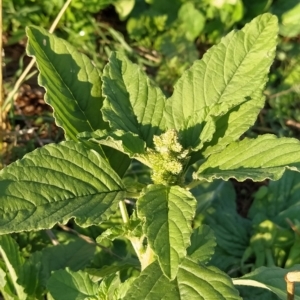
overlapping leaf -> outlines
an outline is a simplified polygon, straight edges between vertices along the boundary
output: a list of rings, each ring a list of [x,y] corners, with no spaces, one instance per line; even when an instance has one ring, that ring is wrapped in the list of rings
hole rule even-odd
[[[116,274],[111,274],[111,275],[104,278],[103,279],[100,284],[99,289],[99,299],[104,300],[114,300],[118,299],[116,296],[117,292],[116,291],[119,286],[120,286],[121,282],[120,278],[117,272]]]
[[[76,239],[78,240],[72,241],[65,245],[61,244],[54,247],[50,247],[43,249],[41,258],[43,264],[41,273],[43,284],[46,284],[47,279],[48,279],[53,271],[69,267],[72,271],[76,271],[82,269],[90,262],[93,257],[96,248],[95,244],[88,243],[82,239]]]
[[[26,293],[32,297],[41,298],[46,286],[46,284],[53,271],[68,267],[74,271],[76,271],[86,266],[93,256],[95,249],[95,245],[78,238],[78,239],[67,244],[60,244],[56,246],[45,248],[40,252],[35,252],[27,259],[18,273],[18,283],[23,286]]]
[[[177,273],[179,265],[186,254],[186,249],[190,244],[190,236],[192,231],[191,222],[195,212],[196,204],[195,198],[187,191],[177,186],[172,187],[168,187],[161,185],[152,185],[147,188],[143,197],[139,199],[137,204],[138,214],[141,218],[145,218],[144,231],[148,239],[148,243],[158,257],[158,260],[165,275],[173,280]]]
[[[102,269],[96,268],[87,268],[85,269],[94,280],[98,279],[99,280],[105,277],[121,272],[126,272],[126,270],[135,268],[133,269],[139,270],[140,266],[140,262],[136,259],[132,259],[128,258],[121,261],[116,261],[109,265],[104,265],[100,268]]]
[[[0,253],[1,257],[5,263],[7,271],[9,277],[12,284],[18,299],[23,300],[27,299],[27,295],[23,288],[17,281],[19,274],[22,270],[22,264],[24,263],[24,259],[19,251],[19,247],[15,240],[11,237],[7,235],[2,235],[4,236],[0,236]]]
[[[128,291],[123,300],[138,300],[142,299],[149,300],[186,300],[195,299],[204,300],[208,299],[233,300],[242,299],[238,296],[238,292],[234,287],[230,278],[226,274],[214,267],[206,267],[198,264],[189,258],[184,259],[179,268],[177,277],[171,282],[163,274],[156,261],[146,268],[136,280]]]
[[[210,207],[213,206],[221,207],[222,210],[227,209],[234,211],[236,211],[236,194],[233,186],[231,182],[227,182],[222,180],[215,180],[212,182],[204,182],[200,185],[197,186],[191,190],[192,193],[195,197],[197,201],[197,206],[196,215],[205,213],[206,214]],[[226,196],[226,201],[224,201],[224,193]]]
[[[54,299],[59,300],[65,300],[84,299],[95,300],[99,299],[97,293],[98,295],[98,284],[93,282],[92,281],[87,273],[82,272],[84,271],[73,272],[67,269],[68,270],[63,270],[55,271],[50,278],[48,282],[47,287]]]
[[[98,130],[92,133],[85,132],[79,135],[82,140],[87,140],[101,144],[115,149],[119,151],[127,154],[131,157],[135,157],[136,155],[144,153],[145,147],[145,142],[136,134],[129,132],[125,132],[121,130],[116,130],[112,132]]]
[[[277,295],[280,299],[284,300],[287,299],[286,282],[284,278],[287,273],[293,271],[299,271],[300,265],[296,265],[291,268],[287,269],[276,267],[261,267],[250,273],[245,275],[241,278],[235,279],[233,281],[235,285],[242,285],[253,286],[263,288],[270,290]],[[295,295],[294,300],[300,300],[300,286],[295,285]]]
[[[258,137],[257,139],[250,139],[246,138],[241,141],[232,143],[221,152],[211,155],[200,167],[194,177],[200,179],[211,181],[215,178],[220,178],[227,180],[230,178],[235,178],[240,181],[251,178],[255,181],[260,181],[269,178],[273,180],[278,180],[282,175],[286,168],[300,171],[300,144],[298,140],[290,138],[276,138],[276,136],[267,134]]]
[[[182,132],[185,147],[190,146],[195,147],[191,134],[197,126],[209,126],[208,135],[202,138],[202,143],[210,141],[213,129],[210,123],[206,124],[212,116],[217,116],[218,118],[230,110],[240,106],[248,101],[258,101],[261,105],[261,91],[267,79],[267,74],[274,57],[277,34],[277,18],[269,14],[265,14],[256,18],[241,30],[232,32],[222,39],[220,43],[209,50],[204,56],[202,60],[195,62],[191,69],[185,72],[175,85],[172,97],[168,100],[165,111],[166,120],[168,128],[174,128]],[[255,117],[253,112],[247,121],[242,120],[245,109],[241,109],[241,113],[238,117],[243,124],[254,123]],[[206,108],[206,114],[201,119],[193,118],[193,115]],[[223,135],[231,133],[232,129],[227,132],[218,125],[215,132],[221,131]],[[190,122],[188,128],[186,128],[187,119],[195,119],[194,124]],[[220,133],[217,133],[217,138],[220,138]],[[258,94],[253,92],[260,90]],[[221,126],[222,122],[216,124]],[[237,121],[231,126],[235,126]],[[198,147],[202,146],[198,142]],[[236,120],[237,116],[232,117]],[[251,106],[257,106],[255,103]],[[229,115],[225,118],[229,119]]]
[[[93,150],[89,150],[79,143],[68,141],[58,145],[50,144],[27,155],[22,159],[12,164],[0,172],[0,233],[50,228],[57,222],[65,222],[74,217],[76,222],[83,226],[100,223],[107,219],[117,209],[118,201],[122,199],[124,195],[122,182],[103,157]]]
[[[64,129],[66,138],[78,141],[77,134],[81,132],[87,131],[91,132],[95,130],[109,128],[108,123],[103,121],[102,115],[100,109],[103,103],[102,90],[101,73],[88,58],[67,42],[57,37],[38,27],[31,26],[27,28],[28,44],[27,51],[28,55],[35,57],[40,74],[38,83],[46,89],[45,100],[53,108],[56,124]],[[130,162],[125,155],[109,148],[109,151],[102,150],[101,146],[84,141],[87,146],[93,148],[100,153],[103,157],[107,157],[116,172],[121,176],[124,174]]]
[[[109,122],[113,130],[119,129],[128,132],[128,131],[139,135],[145,141],[148,146],[152,144],[153,140],[153,135],[158,135],[164,128],[163,112],[165,104],[165,98],[161,90],[153,85],[148,78],[137,65],[130,62],[125,56],[120,53],[112,53],[109,63],[105,68],[103,74],[103,94],[106,98],[102,110],[104,119]]]
[[[265,102],[265,98],[262,94],[262,89],[258,88],[253,96],[251,96],[251,100],[246,101],[230,110],[226,114],[216,118],[216,125],[217,131],[215,132],[211,141],[205,145],[201,152],[204,157],[207,157],[212,154],[220,151],[233,141],[238,140],[242,134],[248,130],[255,122],[260,111],[263,107]]]
[[[248,212],[248,218],[254,219],[257,214],[264,215],[270,220],[275,222],[276,224],[284,227],[289,226],[285,219],[289,218],[290,220],[297,219],[300,215],[300,173],[288,170],[284,174],[280,180],[276,181],[270,181],[267,188],[266,186],[261,187],[255,195],[254,200]]]
[[[239,266],[243,255],[249,243],[251,228],[251,222],[248,220],[242,217],[235,211],[219,207],[215,209],[209,209],[210,213],[204,214],[204,222],[210,226],[215,234],[217,245],[216,250],[210,262],[213,265],[226,272]],[[226,203],[223,196],[224,205]]]
[[[205,225],[200,226],[194,230],[191,236],[191,246],[187,249],[187,253],[189,257],[198,262],[204,264],[208,262],[214,254],[214,250],[217,244],[216,243],[216,239],[213,231],[209,226]]]
[[[149,300],[157,300],[161,299],[168,300],[180,300],[178,287],[172,282],[163,274],[157,261],[146,268],[140,275],[133,283],[126,294],[123,300],[142,300],[140,299]]]
[[[92,63],[87,56],[79,52],[75,48],[65,41],[50,34],[46,31],[37,27],[32,26],[27,29],[27,35],[29,39],[27,50],[28,55],[35,56],[40,73],[39,78],[39,84],[46,88],[46,102],[52,106],[54,110],[54,115],[56,119],[56,123],[65,130],[66,137],[73,140],[77,140],[76,136],[79,132],[108,128],[108,124],[103,121],[100,109],[103,103],[103,99],[101,95],[101,73]]]
[[[24,287],[24,291],[28,294],[28,296],[37,298],[37,299],[41,298],[45,290],[45,284],[43,284],[43,280],[47,280],[51,274],[46,278],[42,275],[42,253],[38,251],[33,253],[32,253],[30,257],[26,259],[21,269],[22,270],[18,275],[18,283]]]

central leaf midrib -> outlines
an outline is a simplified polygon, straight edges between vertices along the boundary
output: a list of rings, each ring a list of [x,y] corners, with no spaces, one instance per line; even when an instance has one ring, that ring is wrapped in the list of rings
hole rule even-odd
[[[70,200],[79,198],[92,197],[99,195],[104,195],[104,199],[106,194],[115,193],[122,193],[125,191],[120,190],[116,190],[114,191],[102,192],[92,193],[85,195],[78,196],[74,197],[71,197],[63,199],[56,201],[45,203],[38,205],[34,205],[35,208],[42,207],[47,205],[51,205],[56,206],[54,205],[59,204],[66,201],[70,202]],[[2,214],[8,213],[11,213],[25,211],[29,211],[33,209],[20,208],[22,209],[18,208],[14,210],[5,209],[5,213]],[[21,198],[13,196],[13,197],[18,198],[24,201],[24,198]],[[110,205],[107,209],[107,210],[111,208],[111,206]],[[86,205],[86,203],[82,204],[85,205]],[[30,201],[25,200],[28,202]],[[99,203],[100,205],[100,202]],[[76,208],[77,210],[77,207]]]
[[[224,88],[219,95],[218,99],[215,103],[215,104],[219,104],[221,103],[220,100],[222,98],[231,82],[240,68],[240,67],[246,59],[249,54],[253,51],[253,49],[257,44],[257,42],[260,37],[263,33],[263,30],[261,30],[258,35],[255,41],[251,46],[251,49],[245,53],[245,55],[236,68],[234,72],[230,78],[225,85]],[[206,62],[206,65],[209,65],[208,64],[213,57],[212,53],[207,64]],[[206,76],[208,70],[206,66],[205,71],[205,75],[203,76]],[[204,95],[204,99],[206,99],[206,95],[207,93],[205,91]],[[232,37],[229,44],[230,44],[233,42],[234,42]],[[240,31],[244,34],[243,38],[245,39],[245,35],[244,31]],[[235,37],[237,36],[239,32],[238,32],[233,36]],[[207,108],[208,107],[212,107],[211,106],[206,103]],[[226,47],[226,51],[227,53],[228,46]],[[218,50],[217,48],[214,52]],[[268,25],[264,26],[267,27],[267,26]],[[225,57],[226,59],[226,54]]]

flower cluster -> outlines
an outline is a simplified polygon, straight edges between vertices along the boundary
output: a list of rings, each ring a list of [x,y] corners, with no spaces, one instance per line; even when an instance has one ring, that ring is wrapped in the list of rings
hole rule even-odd
[[[147,159],[153,170],[152,177],[153,182],[157,184],[171,185],[176,184],[180,181],[180,175],[183,170],[183,167],[187,159],[188,150],[183,150],[182,145],[178,141],[178,133],[173,129],[166,132],[159,136],[154,136],[153,141],[155,150],[151,149],[147,149]]]

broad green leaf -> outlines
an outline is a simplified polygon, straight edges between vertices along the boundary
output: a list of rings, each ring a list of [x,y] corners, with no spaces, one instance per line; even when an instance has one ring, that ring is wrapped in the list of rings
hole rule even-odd
[[[117,291],[116,295],[117,294],[116,298],[119,300],[120,299],[124,299],[125,296],[127,292],[132,285],[136,278],[137,277],[130,277],[130,278],[125,281],[126,282],[121,283],[117,290]]]
[[[55,271],[51,276],[48,282],[47,287],[51,294],[55,300],[69,300],[80,299],[97,300],[99,299],[97,293],[98,288],[98,284],[92,282],[87,273],[81,271],[75,272],[68,270],[63,270]]]
[[[121,272],[127,270],[131,268],[135,268],[137,270],[141,269],[140,268],[140,264],[138,260],[138,259],[127,258],[121,261],[116,261],[114,262],[110,265],[102,265],[101,268],[87,268],[86,270],[95,280],[99,280],[104,277],[109,276],[118,272]]]
[[[123,179],[123,182],[126,187],[126,190],[132,192],[136,192],[138,193],[149,184],[151,183],[151,177],[152,173],[150,168],[136,160],[133,160],[131,165]]]
[[[20,271],[21,273],[23,262],[24,264],[24,259],[19,251],[19,249],[18,245],[14,239],[8,235],[4,235],[0,236],[0,254],[5,263],[6,267],[17,296],[19,300],[27,299],[27,295],[24,291],[24,289],[17,281]]]
[[[236,287],[238,290],[243,300],[254,300],[252,299],[259,300],[280,300],[280,298],[275,294],[269,290],[261,288],[250,286],[236,285]]]
[[[217,266],[217,267],[226,272],[240,267],[241,259],[245,250],[249,244],[251,225],[250,221],[242,217],[237,213],[236,198],[236,194],[232,183],[219,180],[216,180],[210,183],[206,182],[191,190],[198,202],[197,215],[195,219],[195,223],[206,224],[213,230],[217,243],[214,254],[208,264]]]
[[[240,278],[234,279],[233,282],[236,285],[242,285],[253,286],[262,288],[270,290],[277,295],[280,299],[284,300],[287,299],[286,282],[284,278],[287,273],[291,271],[299,271],[300,265],[296,265],[291,268],[287,269],[276,267],[261,267],[252,272],[247,274]],[[300,286],[296,284],[295,287],[295,300],[300,300]]]
[[[230,299],[230,300],[237,299],[241,299],[237,290],[233,286],[231,278],[226,274],[217,268],[212,266],[211,267],[207,267],[198,264],[192,260],[187,257],[182,263],[179,269],[177,278],[177,282],[179,289],[181,297],[180,299]]]
[[[51,272],[57,270],[62,269],[68,267],[73,271],[77,271],[84,268],[92,259],[95,251],[95,244],[88,243],[81,239],[77,239],[74,241],[70,242],[66,245],[62,244],[56,246],[43,249],[42,254],[42,263],[41,278],[42,284],[46,285],[46,283],[51,274]]]
[[[99,287],[99,299],[104,300],[111,300],[116,299],[118,298],[114,297],[116,290],[119,286],[122,283],[118,274],[113,274],[103,278]]]
[[[182,126],[183,130],[180,131],[180,143],[186,148],[191,147],[195,151],[202,148],[204,143],[212,139],[216,128],[215,120],[211,116],[207,115],[208,109],[201,109],[196,112],[185,121]],[[206,120],[202,122],[205,117]]]
[[[262,89],[257,89],[253,95],[250,100],[246,101],[230,110],[224,115],[215,118],[215,126],[217,129],[211,141],[204,145],[204,149],[202,149],[201,154],[205,157],[218,152],[225,148],[230,143],[239,139],[241,135],[249,129],[255,122],[260,111],[263,107],[265,103],[265,96],[261,97]]]
[[[277,18],[269,14],[264,14],[256,18],[239,31],[233,31],[221,40],[221,42],[207,51],[202,60],[195,62],[191,69],[185,72],[175,85],[173,94],[171,98],[167,100],[165,111],[167,128],[174,128],[182,134],[185,148],[190,146],[194,148],[199,147],[199,142],[196,146],[190,134],[196,126],[204,126],[209,119],[214,116],[219,117],[243,103],[248,101],[253,97],[256,90],[261,90],[267,79],[267,74],[274,57],[277,34]],[[193,115],[205,109],[206,113],[199,119],[193,118]],[[211,130],[207,137],[202,137],[202,142],[208,142],[211,138]],[[186,124],[188,119],[195,119],[194,125],[191,121],[187,129]],[[256,100],[261,102],[261,93]],[[217,131],[223,128],[216,128]]]
[[[126,294],[123,300],[161,300],[159,299],[168,300],[180,300],[178,287],[176,285],[173,280],[172,282],[163,274],[157,261],[147,267],[133,283]]]
[[[276,138],[276,136],[266,134],[254,139],[245,138],[244,140],[232,143],[222,151],[212,155],[202,164],[194,176],[196,178],[211,181],[215,178],[220,178],[227,180],[230,178],[234,178],[240,181],[250,178],[255,181],[261,181],[267,178],[274,180],[278,180],[283,174],[286,168],[300,171],[300,144],[298,140],[291,138]]]
[[[153,135],[159,135],[165,127],[164,125],[163,112],[165,104],[165,97],[160,89],[152,84],[150,80],[138,66],[130,62],[125,56],[120,53],[112,53],[108,64],[105,68],[103,74],[103,93],[105,100],[102,109],[104,120],[108,121],[113,130],[122,130],[126,132],[131,132],[136,134],[146,142],[147,146],[153,145]]]
[[[159,263],[165,275],[170,279],[174,279],[177,273],[179,265],[186,254],[186,249],[190,244],[190,236],[192,232],[191,222],[195,212],[196,206],[196,200],[189,192],[177,186],[168,187],[161,185],[151,185],[144,190],[144,195],[137,201],[137,208],[139,217],[145,220],[143,229],[148,239],[148,243],[158,258]]]
[[[286,170],[282,177],[277,181],[270,181],[267,187],[265,186],[261,187],[255,195],[254,200],[252,204],[248,213],[248,217],[253,220],[257,214],[264,215],[268,219],[275,222],[278,225],[286,227],[289,226],[285,219],[288,218],[291,220],[295,219],[299,219],[300,213],[300,173],[288,170]]]
[[[84,131],[93,131],[108,128],[108,123],[104,122],[102,116],[100,109],[103,103],[101,87],[101,72],[94,65],[87,56],[79,52],[67,42],[49,33],[43,29],[32,26],[27,29],[28,43],[27,54],[36,58],[38,68],[40,72],[39,79],[39,84],[46,89],[45,101],[52,106],[57,125],[63,128],[67,139],[78,141],[77,134]],[[107,157],[116,172],[122,177],[129,165],[129,160],[122,154],[112,150],[108,152],[105,148],[103,153],[101,146],[84,142],[88,147],[95,148],[103,157]]]
[[[102,280],[100,286],[99,285],[98,299],[103,300],[118,300],[123,299],[126,293],[131,286],[133,282],[136,278],[135,277],[131,277],[124,282],[121,282],[119,274],[112,274]]]
[[[85,55],[79,52],[75,48],[65,41],[50,34],[43,29],[32,26],[27,28],[27,35],[29,39],[27,50],[28,55],[35,56],[40,73],[39,78],[39,84],[46,89],[45,101],[52,106],[54,110],[54,115],[56,119],[56,123],[63,128],[68,139],[77,140],[76,134],[85,131],[93,131],[108,128],[108,124],[103,121],[100,109],[103,103],[103,99],[101,95],[101,73]]]
[[[104,130],[98,130],[92,133],[86,132],[79,134],[80,140],[87,140],[107,146],[113,148],[130,156],[130,157],[134,157],[145,152],[145,142],[141,139],[137,135],[130,132],[125,132],[121,130],[116,130],[111,132]]]
[[[56,123],[64,129],[66,138],[78,141],[77,134],[84,131],[91,131],[108,128],[108,123],[104,122],[102,116],[100,109],[103,103],[101,87],[101,72],[94,65],[87,56],[79,52],[67,42],[51,34],[40,28],[32,26],[26,29],[29,40],[27,50],[28,55],[35,56],[40,73],[39,78],[39,84],[46,89],[45,101],[54,108],[54,115],[56,119]],[[122,154],[111,149],[102,149],[100,145],[93,145],[92,143],[84,142],[86,146],[93,148],[100,153],[103,157],[107,157],[115,171],[122,177],[129,165],[129,160]]]
[[[215,180],[212,182],[203,182],[195,187],[191,191],[197,201],[197,205],[196,216],[202,213],[206,213],[208,209],[212,206],[217,206],[222,208],[231,210],[236,211],[236,195],[235,190],[231,182],[227,181],[219,180]],[[224,201],[224,195],[226,195],[226,201]]]
[[[198,264],[191,259],[185,258],[179,268],[177,277],[173,281],[169,281],[167,277],[164,276],[157,262],[155,262],[148,266],[135,281],[124,298],[124,300],[138,300],[142,299],[149,300],[186,300],[195,299],[204,300],[208,299],[233,300],[242,299],[238,296],[238,292],[234,287],[230,278],[226,274],[214,267],[206,267]]]
[[[50,228],[57,222],[65,223],[72,218],[81,226],[86,227],[93,224],[98,224],[108,219],[116,210],[119,202],[124,196],[123,185],[120,179],[103,157],[93,150],[88,149],[79,143],[68,141],[57,145],[51,144],[27,154],[24,158],[12,164],[0,172],[0,233],[17,232],[27,230],[36,230]]]
[[[216,238],[215,238],[213,230],[211,230],[209,226],[205,225],[201,225],[200,227],[196,228],[193,232],[191,236],[191,245],[187,250],[187,255],[199,263],[205,264],[206,263],[210,260],[214,253],[214,250],[216,246]]]
[[[224,206],[222,207],[210,208],[204,216],[204,223],[209,225],[209,226],[213,231],[216,238],[217,245],[216,250],[209,264],[219,267],[223,271],[228,271],[240,267],[241,260],[246,248],[248,247],[249,243],[251,228],[251,223],[248,219],[243,218],[234,210],[224,208],[227,199],[223,197]]]
[[[22,267],[22,272],[19,272],[19,274],[18,283],[24,287],[24,291],[30,296],[35,297],[38,299],[41,298],[43,293],[45,289],[45,284],[42,283],[43,279],[42,270],[42,253],[40,252],[34,252],[25,262]],[[51,275],[49,273],[49,275],[46,279]]]

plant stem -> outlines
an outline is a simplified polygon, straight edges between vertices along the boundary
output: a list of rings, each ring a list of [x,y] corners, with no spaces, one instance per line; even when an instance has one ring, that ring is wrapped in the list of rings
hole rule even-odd
[[[60,244],[57,238],[53,232],[53,231],[49,229],[44,231],[46,232],[46,233],[50,239],[53,245],[56,246]]]
[[[139,238],[135,237],[129,237],[129,239],[141,263],[140,255],[141,249],[141,243]],[[127,210],[125,201],[120,201],[119,204],[119,206],[123,222],[125,223],[123,224],[128,224],[129,222],[129,218]]]
[[[141,251],[141,242],[139,238],[135,237],[129,237],[129,239],[140,261],[142,264],[141,259],[140,253]],[[123,224],[128,224],[129,222],[129,218],[126,206],[125,201],[120,201],[119,204],[119,206],[123,222],[125,223]]]
[[[143,254],[141,264],[141,269],[142,271],[149,265],[156,260],[155,259],[155,258],[153,250],[148,246],[145,253]]]
[[[125,201],[120,201],[119,204],[119,206],[122,218],[124,223],[127,224],[129,223],[129,218],[126,206]]]
[[[285,280],[287,284],[287,299],[290,300],[294,300],[295,290],[295,282],[300,282],[300,271],[295,271],[291,272],[288,272],[285,277]]]
[[[195,180],[193,181],[186,186],[185,188],[188,190],[190,190],[201,184],[201,181],[199,180]]]
[[[131,198],[136,199],[140,197],[140,192],[132,192],[126,191],[126,196],[127,198]]]
[[[145,251],[145,246],[143,245],[143,241],[144,237],[128,237],[132,245],[141,264],[141,270],[143,270],[150,264],[155,260],[153,250],[148,246]],[[119,206],[122,217],[124,224],[128,224],[130,222],[126,206],[125,201],[119,201]]]

